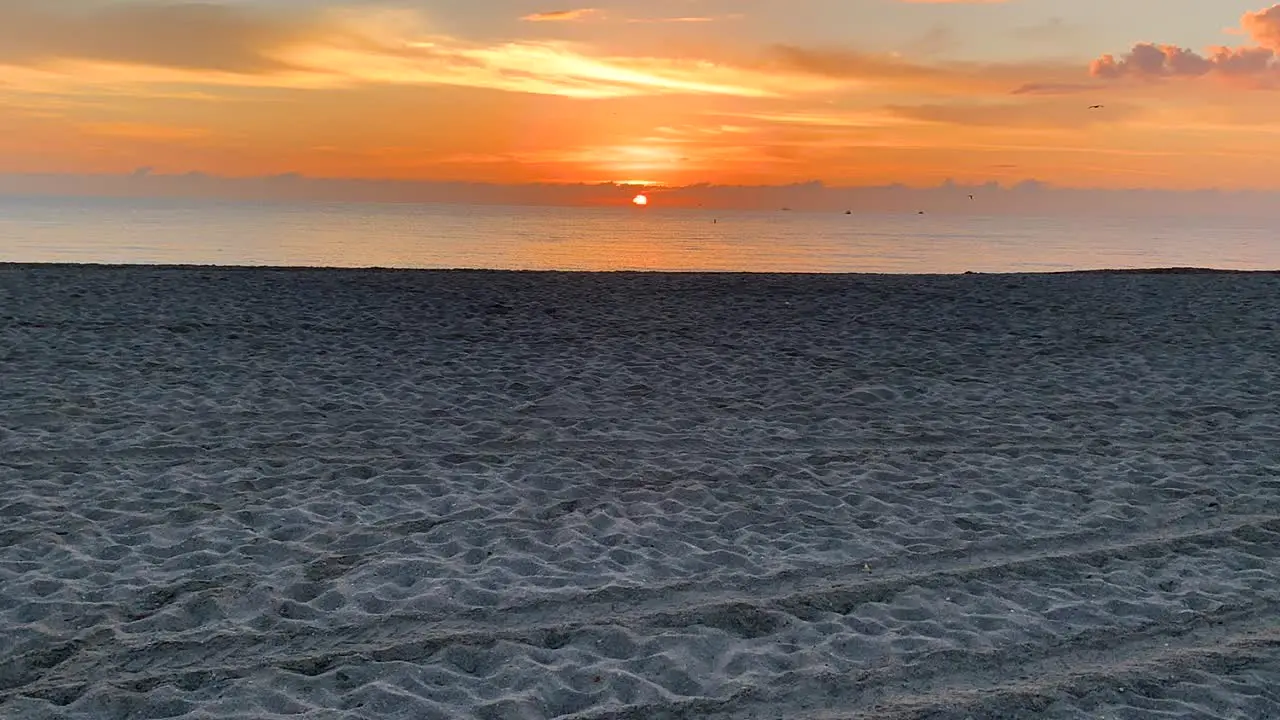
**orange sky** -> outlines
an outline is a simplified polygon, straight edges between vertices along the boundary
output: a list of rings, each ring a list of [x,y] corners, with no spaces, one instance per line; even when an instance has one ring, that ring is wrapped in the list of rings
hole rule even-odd
[[[0,173],[122,173],[144,165],[160,173],[202,172],[240,177],[295,172],[311,176],[507,182],[650,181],[674,185],[697,183],[781,184],[815,179],[842,185],[1039,180],[1070,186],[1280,188],[1280,74],[1272,49],[1280,49],[1280,6],[1180,0],[1127,0],[1121,13],[1113,2],[824,0],[617,0],[588,7],[554,7],[518,0],[438,0],[391,4],[318,0],[182,3],[165,0],[5,0],[0,7]]]

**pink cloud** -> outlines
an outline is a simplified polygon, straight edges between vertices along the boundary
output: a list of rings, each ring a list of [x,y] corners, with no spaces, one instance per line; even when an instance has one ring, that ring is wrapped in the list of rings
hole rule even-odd
[[[1204,53],[1172,45],[1143,42],[1137,43],[1122,55],[1104,54],[1090,64],[1090,73],[1095,77],[1112,80],[1126,77],[1151,78],[1216,76],[1227,78],[1275,81],[1280,81],[1280,3],[1264,10],[1245,13],[1241,20],[1241,33],[1249,36],[1256,44],[1252,46],[1234,47],[1217,46],[1208,48]]]

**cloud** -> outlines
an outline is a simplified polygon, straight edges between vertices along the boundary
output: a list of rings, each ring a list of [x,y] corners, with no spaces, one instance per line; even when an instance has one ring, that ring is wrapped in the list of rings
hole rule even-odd
[[[595,8],[581,8],[532,13],[521,18],[521,19],[528,22],[573,22],[582,21],[598,15],[600,11]]]
[[[644,18],[628,18],[627,23],[708,23],[717,21],[719,19],[741,19],[742,15],[737,14],[722,17],[721,18],[706,16],[687,16]]]
[[[1264,10],[1255,12],[1246,12],[1243,16],[1241,22],[1242,29],[1252,37],[1260,46],[1274,50],[1280,51],[1280,3]]]
[[[287,22],[243,7],[203,3],[131,3],[110,5],[71,0],[7,0],[0,4],[0,63],[23,64],[67,58],[238,72],[262,72],[282,67],[268,52],[271,48],[292,42],[316,30],[307,23]]]
[[[420,12],[364,6],[272,15],[242,4],[134,2],[111,6],[91,0],[0,0],[0,65],[10,89],[69,91],[110,86],[185,85],[305,88],[330,88],[363,85],[447,85],[582,98],[602,98],[668,94],[696,94],[763,98],[829,91],[847,83],[798,71],[769,71],[693,59],[606,56],[585,45],[553,41],[516,39],[503,42],[471,42],[432,31]],[[542,14],[562,20],[583,16],[584,9]]]
[[[319,44],[297,48],[285,56],[291,65],[309,68],[352,82],[412,85],[450,85],[582,98],[610,98],[645,95],[684,94],[767,98],[833,90],[838,82],[806,77],[799,73],[765,73],[710,61],[644,57],[611,57],[592,54],[585,48],[570,43],[546,41],[516,41],[494,44],[469,43],[445,36],[429,36],[414,40],[381,38],[379,44]]]
[[[948,73],[944,70],[915,64],[893,56],[872,54],[840,49],[815,49],[783,44],[778,44],[769,49],[769,64],[779,67],[825,77],[847,79],[851,78],[908,79],[932,78]]]
[[[1010,94],[1017,95],[1055,95],[1074,94],[1093,91],[1097,89],[1097,85],[1077,83],[1055,83],[1033,82],[1024,84],[1014,89]]]
[[[1123,55],[1104,54],[1090,64],[1090,73],[1095,77],[1112,80],[1128,77],[1148,79],[1213,76],[1229,79],[1248,79],[1259,85],[1272,85],[1280,80],[1280,3],[1264,10],[1245,13],[1240,20],[1241,30],[1257,44],[1250,46],[1236,47],[1214,46],[1201,53],[1174,45],[1145,42],[1136,43]]]
[[[1038,89],[1043,95],[1055,88],[1062,92],[1069,86],[1079,84],[1079,65],[1048,62],[998,63],[950,62],[925,63],[911,62],[898,55],[874,54],[848,50],[816,49],[787,45],[777,45],[769,49],[767,65],[824,77],[857,80],[867,86],[950,95],[981,93],[1000,94],[1031,94]]]
[[[760,121],[771,125],[796,126],[841,130],[856,129],[875,129],[918,125],[924,122],[891,111],[831,112],[795,111],[791,112],[757,113],[738,113],[735,118]],[[742,128],[739,132],[750,132],[751,128]]]
[[[210,131],[204,128],[170,126],[148,123],[88,123],[80,126],[81,130],[90,135],[135,140],[166,141],[181,141],[211,136]]]
[[[591,45],[542,39],[475,42],[439,33],[420,12],[366,4],[344,8],[300,8],[273,14],[249,3],[212,2],[177,4],[163,0],[109,4],[95,0],[0,0],[0,67],[11,90],[99,93],[104,88],[238,87],[321,89],[367,85],[454,86],[579,98],[610,98],[677,94],[758,98],[789,98],[889,89],[953,95],[972,92],[1002,94],[1024,87],[1046,89],[1069,82],[1070,66],[1045,64],[915,63],[894,56],[783,45],[767,48],[760,54],[721,59],[607,55]],[[590,17],[597,10],[583,7],[526,15],[529,22],[570,22]],[[943,49],[953,40],[946,31],[927,33],[916,50],[923,55]],[[657,17],[650,22],[705,23],[712,17]]]
[[[597,18],[603,18],[605,12],[596,8],[582,8],[533,13],[520,18],[528,22],[580,22]],[[631,24],[668,23],[710,23],[722,19],[742,19],[742,14],[733,14],[721,17],[703,16],[643,17],[629,17],[622,20]]]
[[[1112,123],[1134,116],[1138,111],[1133,107],[1118,105],[1109,105],[1109,112],[1105,114],[1093,113],[1078,103],[1047,102],[1040,101],[1019,103],[978,103],[972,102],[907,106],[892,106],[889,110],[905,118],[944,124],[983,127],[1072,128],[1095,124]]]
[[[1147,78],[1174,77],[1198,77],[1213,73],[1229,77],[1256,77],[1273,73],[1277,70],[1276,55],[1272,49],[1263,47],[1246,47],[1238,48],[1216,47],[1203,55],[1188,49],[1170,45],[1159,45],[1151,43],[1137,43],[1125,54],[1118,58],[1110,54],[1103,55],[1091,63],[1090,72],[1093,76],[1106,79],[1116,79],[1128,76]]]

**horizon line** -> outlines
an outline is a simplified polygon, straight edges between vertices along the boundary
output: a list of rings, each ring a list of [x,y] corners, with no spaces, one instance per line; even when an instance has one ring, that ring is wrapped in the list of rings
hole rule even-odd
[[[994,191],[1037,190],[1120,193],[1135,192],[1175,194],[1218,193],[1241,194],[1280,194],[1280,188],[1202,186],[1185,188],[1167,188],[1143,186],[1107,187],[1059,184],[1030,177],[1013,182],[992,179],[984,181],[961,181],[945,179],[933,185],[907,183],[899,181],[876,184],[840,184],[820,179],[814,179],[781,183],[722,183],[707,181],[679,184],[670,184],[658,181],[612,180],[535,180],[519,182],[502,182],[486,180],[336,176],[314,175],[292,172],[252,175],[224,175],[199,171],[161,173],[144,168],[128,172],[73,173],[69,172],[0,172],[0,180],[34,179],[101,180],[145,182],[149,181],[202,180],[227,182],[320,183],[347,183],[392,185],[457,186],[493,188],[610,188],[662,192],[705,189],[769,189],[774,190],[809,188],[829,190],[880,190],[887,189],[923,191],[953,188],[957,189]]]
[[[34,269],[187,270],[240,272],[352,272],[484,274],[559,275],[702,275],[711,276],[738,275],[769,276],[884,276],[907,277],[1017,276],[1078,275],[1156,275],[1160,276],[1209,275],[1280,275],[1280,268],[1264,269],[1243,269],[1202,266],[1179,266],[1119,267],[1022,271],[884,272],[786,271],[734,270],[664,270],[630,269],[591,270],[490,268],[480,267],[410,267],[375,265],[368,266],[170,263],[88,262],[53,261],[49,262],[11,261],[0,260],[0,268]]]

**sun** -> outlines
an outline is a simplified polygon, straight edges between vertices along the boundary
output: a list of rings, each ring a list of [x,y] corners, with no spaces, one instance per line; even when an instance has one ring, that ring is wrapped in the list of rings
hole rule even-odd
[[[638,194],[631,200],[634,205],[643,207],[648,205],[649,201],[646,195],[642,194]]]

